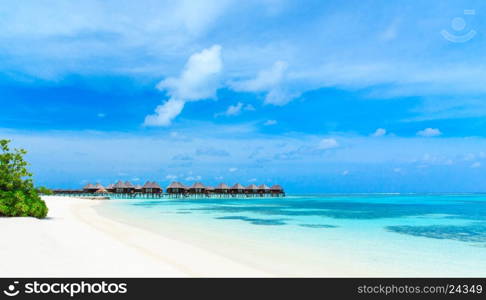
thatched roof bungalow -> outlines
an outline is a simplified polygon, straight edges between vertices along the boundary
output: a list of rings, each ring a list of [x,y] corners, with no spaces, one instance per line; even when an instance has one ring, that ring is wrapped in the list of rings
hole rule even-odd
[[[124,193],[126,192],[126,188],[125,183],[123,183],[120,179],[113,187],[116,193]]]
[[[105,189],[109,192],[115,192],[114,184],[109,184]]]
[[[189,188],[189,192],[192,193],[197,193],[195,194],[204,193],[206,191],[206,187],[201,183],[200,182],[196,182]]]
[[[258,193],[263,194],[269,194],[270,192],[270,187],[266,186],[268,185],[263,184],[258,186]]]
[[[88,193],[92,193],[96,191],[98,189],[94,186],[96,185],[90,184],[88,184],[83,187],[83,192]]]
[[[229,192],[230,191],[230,187],[224,183],[221,183],[217,185],[214,190],[216,194],[217,193],[220,194],[225,194]]]
[[[230,188],[230,193],[235,194],[243,194],[245,191],[245,187],[242,185],[238,183],[237,183]]]
[[[205,191],[208,195],[209,194],[215,193],[215,188],[211,186],[205,186]]]
[[[97,184],[94,186],[96,189],[100,189],[105,187],[99,183],[95,183]]]
[[[167,193],[172,194],[180,194],[185,193],[186,189],[186,187],[182,184],[179,182],[173,182],[166,188]]]
[[[284,192],[283,188],[279,185],[274,185],[270,188],[270,192],[273,194],[283,194]]]
[[[96,194],[106,194],[109,192],[103,187],[100,188],[95,191]]]
[[[256,194],[258,190],[258,188],[255,184],[251,184],[245,188],[245,193],[250,194]]]
[[[142,192],[145,193],[162,193],[163,191],[163,189],[155,182],[153,182],[147,181],[142,188]]]
[[[128,181],[127,181],[124,183],[125,187],[125,193],[131,193],[135,191],[135,186],[131,183]]]

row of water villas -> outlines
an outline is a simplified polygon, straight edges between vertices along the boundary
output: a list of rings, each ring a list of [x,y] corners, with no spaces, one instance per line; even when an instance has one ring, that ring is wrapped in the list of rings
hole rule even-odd
[[[253,197],[257,196],[264,197],[282,197],[286,195],[283,189],[280,185],[274,185],[270,187],[264,184],[259,185],[251,184],[246,187],[238,183],[230,187],[224,183],[214,186],[208,186],[198,182],[195,183],[190,186],[187,186],[179,182],[173,182],[166,188],[165,193],[162,187],[155,182],[146,182],[143,186],[139,185],[134,185],[129,182],[118,181],[116,184],[111,184],[105,187],[100,184],[88,184],[83,188],[82,193],[103,195],[112,194],[124,197],[145,197],[149,198],[160,197],[164,195],[179,197],[198,197],[202,196],[233,197]]]

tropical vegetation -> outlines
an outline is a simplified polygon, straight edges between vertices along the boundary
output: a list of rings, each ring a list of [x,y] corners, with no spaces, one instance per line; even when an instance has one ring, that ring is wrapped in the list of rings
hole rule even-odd
[[[9,149],[10,140],[0,139],[0,216],[11,216],[44,218],[47,217],[48,209],[45,203],[40,197],[38,192],[34,187],[31,173],[27,169],[29,164],[23,159],[27,152],[25,149]]]

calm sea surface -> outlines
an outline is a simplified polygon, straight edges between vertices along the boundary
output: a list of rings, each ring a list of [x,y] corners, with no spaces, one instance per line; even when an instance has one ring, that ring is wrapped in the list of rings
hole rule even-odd
[[[291,195],[284,198],[260,198],[226,199],[218,198],[190,199],[114,199],[103,205],[105,209],[117,212],[155,230],[167,220],[223,234],[264,241],[275,246],[276,250],[283,245],[299,244],[311,248],[319,256],[319,249],[332,249],[360,262],[399,270],[393,274],[411,275],[486,276],[486,194],[353,194],[349,195]]]

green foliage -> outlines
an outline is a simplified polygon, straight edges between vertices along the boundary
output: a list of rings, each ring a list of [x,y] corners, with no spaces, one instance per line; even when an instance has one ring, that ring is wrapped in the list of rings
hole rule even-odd
[[[31,178],[32,174],[28,172],[27,168],[28,164],[23,157],[27,152],[22,149],[17,149],[11,150],[9,147],[10,140],[0,140],[0,216],[30,216],[38,218],[42,218],[46,217],[48,210],[44,201],[39,196],[33,185]]]
[[[42,186],[37,188],[37,192],[42,195],[53,195],[54,193],[53,191],[45,187]]]

